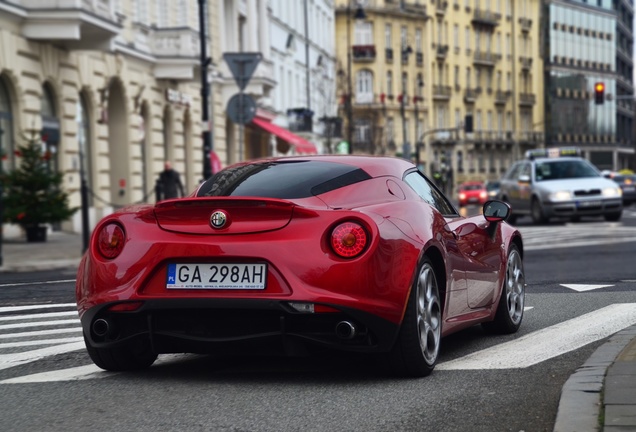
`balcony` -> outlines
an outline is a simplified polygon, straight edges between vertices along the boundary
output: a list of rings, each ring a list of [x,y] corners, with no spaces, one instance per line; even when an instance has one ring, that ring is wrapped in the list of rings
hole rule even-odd
[[[475,51],[473,61],[474,64],[483,66],[494,67],[496,62],[497,62],[501,59],[501,55],[495,53],[483,51]]]
[[[466,88],[464,94],[464,101],[467,103],[475,103],[478,93],[476,89],[470,88]]]
[[[445,14],[448,7],[448,1],[446,0],[434,0],[435,6],[435,14],[439,16],[443,16]]]
[[[528,18],[522,18],[524,17],[518,19],[518,21],[521,27],[522,32],[524,32],[526,33],[530,31],[532,26],[532,20]]]
[[[510,98],[511,97],[511,93],[512,92],[508,91],[497,90],[495,93],[495,104],[501,105],[505,105]]]
[[[114,39],[121,31],[122,27],[114,11],[114,0],[22,0],[19,4],[26,9],[26,16],[22,24],[22,35],[28,39],[51,42],[70,50],[89,50],[112,51],[114,44]]]
[[[436,100],[449,100],[452,94],[452,90],[451,86],[439,85],[434,85],[432,90],[433,92],[433,99]]]
[[[373,62],[376,57],[376,52],[375,45],[354,45],[352,48],[352,52],[354,61],[359,62]]]
[[[480,25],[484,26],[493,27],[498,26],[501,19],[501,13],[495,13],[490,11],[479,9],[475,9],[472,20],[473,25]]]
[[[179,79],[190,80],[194,79],[194,67],[200,64],[199,56],[200,50],[200,40],[198,32],[190,28],[161,28],[155,30],[150,40],[152,44],[152,52],[156,59],[156,63],[154,73],[156,78],[161,79]]]
[[[522,70],[530,70],[533,62],[533,58],[520,56],[519,59],[521,63],[521,66]]]
[[[446,60],[449,49],[449,46],[447,45],[437,45],[436,50],[436,56],[438,60]]]
[[[531,106],[535,104],[536,102],[536,97],[534,94],[528,93],[520,93],[519,96],[519,105],[524,106]]]
[[[311,133],[313,129],[312,124],[313,111],[306,108],[295,108],[287,110],[288,121],[289,125],[289,130],[293,132],[307,132]]]

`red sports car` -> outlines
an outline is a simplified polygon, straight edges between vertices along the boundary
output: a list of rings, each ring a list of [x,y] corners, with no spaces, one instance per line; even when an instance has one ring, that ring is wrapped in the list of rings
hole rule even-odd
[[[308,156],[251,161],[230,166],[208,179],[190,197],[126,208],[99,221],[77,272],[76,298],[88,352],[94,363],[105,370],[128,370],[149,367],[161,353],[204,353],[223,354],[258,351],[286,354],[313,353],[315,348],[384,354],[395,371],[406,376],[427,376],[437,364],[442,336],[479,323],[492,332],[515,333],[523,320],[525,290],[522,237],[517,230],[505,222],[511,207],[500,201],[488,201],[482,215],[462,218],[447,198],[412,163],[398,158],[363,156]]]

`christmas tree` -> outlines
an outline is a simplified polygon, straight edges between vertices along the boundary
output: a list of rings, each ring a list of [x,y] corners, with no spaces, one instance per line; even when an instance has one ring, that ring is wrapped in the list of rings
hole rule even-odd
[[[38,229],[42,230],[45,224],[62,222],[70,218],[77,209],[69,206],[68,194],[62,190],[63,174],[51,170],[48,164],[51,154],[43,152],[40,140],[30,139],[25,146],[19,146],[15,153],[20,166],[6,173],[0,179],[4,187],[4,209],[3,213],[4,221],[20,225],[27,231],[27,238],[29,238],[29,232]]]

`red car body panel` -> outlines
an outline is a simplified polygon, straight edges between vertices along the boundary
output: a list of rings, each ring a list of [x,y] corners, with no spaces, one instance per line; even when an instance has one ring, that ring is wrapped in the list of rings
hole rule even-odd
[[[312,156],[280,159],[286,161],[323,161],[360,167],[373,178],[309,197],[294,199],[222,196],[185,198],[123,209],[102,219],[95,228],[88,249],[79,266],[76,288],[77,305],[88,343],[100,345],[91,335],[90,326],[95,317],[106,312],[108,307],[119,302],[139,301],[163,305],[189,301],[219,301],[224,308],[231,301],[257,302],[263,306],[296,301],[326,305],[368,320],[370,327],[386,323],[388,334],[379,345],[383,351],[390,347],[402,321],[419,261],[424,253],[441,257],[440,287],[443,291],[443,335],[448,334],[479,322],[493,319],[501,291],[507,251],[512,241],[522,246],[519,231],[504,223],[498,224],[493,236],[483,215],[469,218],[444,216],[420,198],[403,179],[404,173],[415,168],[409,162],[394,158],[331,156]],[[268,269],[265,290],[166,289],[166,268],[169,263],[207,263],[266,263]],[[363,226],[370,240],[363,253],[352,259],[338,257],[328,243],[332,228],[344,221],[353,221]],[[98,249],[98,235],[103,227],[114,222],[125,230],[125,245],[120,255],[113,259],[103,258]],[[220,208],[228,213],[228,222],[222,230],[211,230],[210,214]]]

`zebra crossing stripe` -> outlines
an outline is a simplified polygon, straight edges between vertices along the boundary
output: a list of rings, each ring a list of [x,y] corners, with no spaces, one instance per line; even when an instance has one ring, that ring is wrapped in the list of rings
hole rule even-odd
[[[514,340],[497,345],[493,347],[476,352],[463,357],[439,364],[435,369],[442,370],[473,370],[496,369],[512,369],[525,368],[577,349],[613,334],[636,323],[636,303],[612,304],[611,305],[592,312],[531,333]]]

